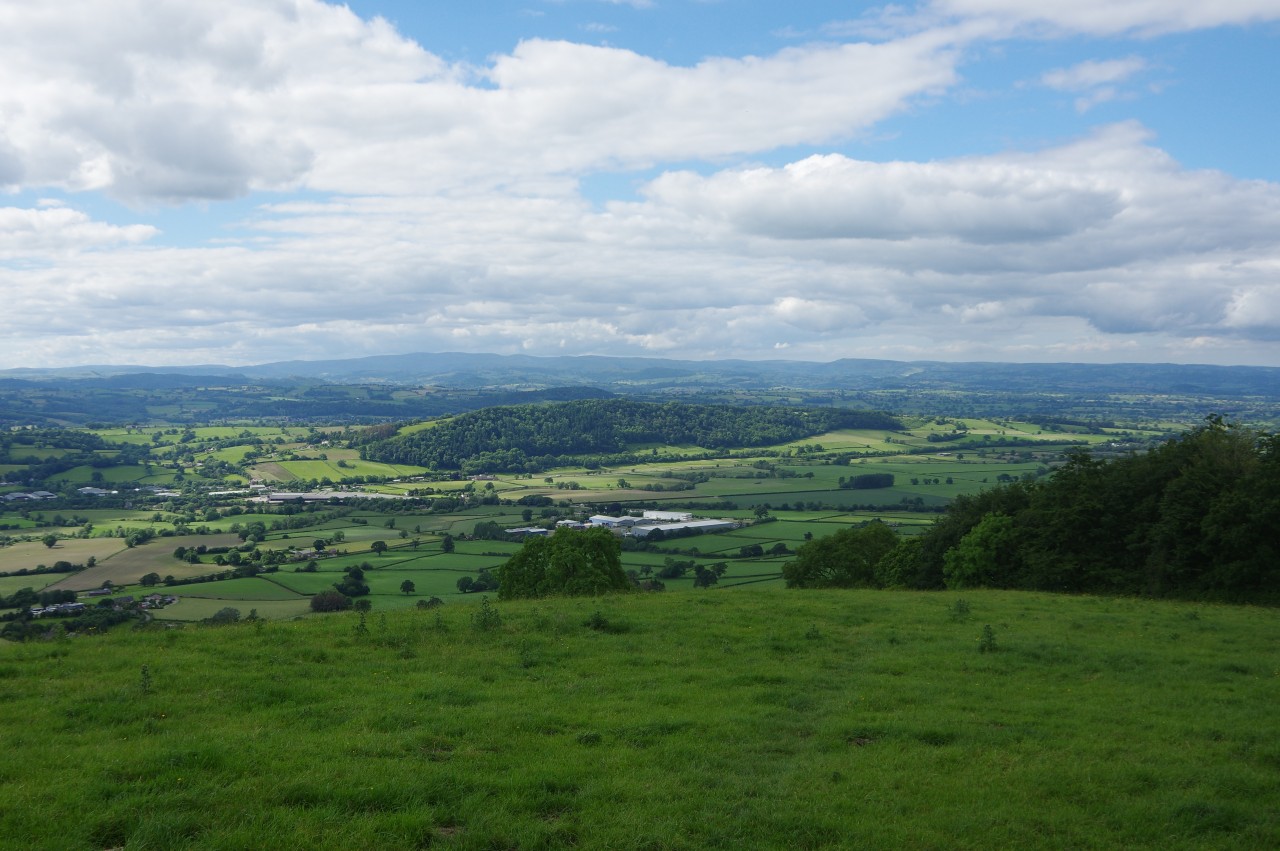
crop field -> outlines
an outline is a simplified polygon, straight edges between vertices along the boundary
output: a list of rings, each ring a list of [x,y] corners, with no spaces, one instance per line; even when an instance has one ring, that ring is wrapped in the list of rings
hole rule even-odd
[[[22,569],[31,570],[40,565],[52,565],[60,560],[76,564],[84,564],[91,556],[100,561],[124,549],[124,541],[117,538],[83,538],[61,539],[52,549],[37,541],[17,543],[0,548],[0,572],[12,572]]]
[[[1280,621],[1265,609],[1020,593],[796,592],[746,586],[736,590],[497,603],[483,622],[475,605],[287,618],[292,601],[254,604],[188,598],[166,611],[195,621],[228,605],[277,619],[226,626],[116,631],[90,639],[0,646],[6,708],[0,719],[7,757],[0,771],[0,831],[12,847],[259,848],[264,835],[280,848],[444,847],[449,848],[1093,848],[1178,849],[1280,847],[1274,775],[1280,762]]]
[[[336,461],[320,460],[298,460],[296,461],[281,461],[252,467],[251,472],[262,474],[264,478],[269,476],[275,480],[285,482],[297,480],[324,479],[339,481],[348,476],[368,476],[393,477],[416,476],[426,472],[425,468],[403,465],[392,465],[375,462],[355,460],[346,463],[346,467],[339,467]]]
[[[119,539],[89,539],[86,543],[100,540],[111,543],[117,548],[113,554],[100,560],[95,566],[71,575],[57,583],[55,587],[84,590],[101,587],[106,580],[118,586],[133,585],[144,575],[154,572],[164,576],[170,574],[180,578],[208,573],[217,569],[210,565],[191,564],[172,558],[172,552],[179,546],[193,547],[202,545],[210,547],[238,545],[240,541],[235,535],[207,535],[203,536],[177,536],[166,538],[157,538],[133,548],[124,547]]]

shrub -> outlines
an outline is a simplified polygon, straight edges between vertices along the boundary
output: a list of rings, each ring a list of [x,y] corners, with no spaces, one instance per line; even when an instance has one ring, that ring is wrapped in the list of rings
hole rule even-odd
[[[490,602],[486,595],[482,600],[478,610],[472,614],[472,627],[477,631],[485,632],[497,630],[502,626],[502,620],[500,615]]]

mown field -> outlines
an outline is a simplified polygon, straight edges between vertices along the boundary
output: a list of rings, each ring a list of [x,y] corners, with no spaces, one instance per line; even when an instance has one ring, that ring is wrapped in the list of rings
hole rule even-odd
[[[789,592],[740,589],[403,610],[361,617],[354,613],[175,630],[160,628],[1,646],[0,836],[14,848],[649,848],[1280,848],[1280,816],[1275,795],[1280,745],[1280,622],[1266,609],[1017,593]],[[980,652],[986,626],[993,652]]]

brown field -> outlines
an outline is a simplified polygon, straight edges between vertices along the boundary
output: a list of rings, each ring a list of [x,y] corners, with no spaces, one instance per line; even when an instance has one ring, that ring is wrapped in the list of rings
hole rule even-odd
[[[203,545],[210,547],[231,546],[240,544],[238,536],[228,533],[219,535],[198,535],[158,538],[134,548],[122,548],[93,567],[67,577],[51,587],[57,589],[87,590],[101,587],[104,581],[108,580],[117,585],[132,584],[148,573],[154,572],[163,576],[171,574],[179,578],[211,573],[221,569],[211,564],[190,564],[173,558],[172,554],[178,546],[193,547]],[[120,545],[119,539],[113,539]]]
[[[279,482],[292,481],[295,477],[287,469],[276,462],[269,462],[253,466],[253,473],[264,479],[268,479]]]

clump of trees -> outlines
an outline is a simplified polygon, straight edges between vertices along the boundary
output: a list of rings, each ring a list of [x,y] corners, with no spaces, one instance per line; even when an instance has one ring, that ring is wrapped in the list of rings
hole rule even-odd
[[[335,590],[344,596],[352,598],[367,595],[370,591],[369,587],[365,582],[365,569],[370,569],[370,565],[365,563],[358,567],[348,567],[344,569],[344,577],[334,585]]]
[[[311,597],[310,606],[313,612],[326,612],[343,611],[351,608],[353,602],[351,598],[336,590],[324,590]]]
[[[632,589],[632,583],[621,567],[621,548],[617,539],[605,529],[570,530],[563,528],[551,536],[530,538],[500,569],[498,595],[500,599],[528,598],[559,594],[568,595],[595,595]]]
[[[841,477],[839,481],[839,487],[843,489],[878,489],[894,487],[895,479],[894,475],[890,473],[872,473],[852,476],[848,478]]]
[[[795,558],[783,567],[783,576],[788,587],[807,588],[836,587],[882,587],[893,583],[880,566],[885,557],[900,545],[894,532],[882,522],[873,521],[860,528],[843,529],[829,536],[808,541],[797,549]]]
[[[499,589],[499,579],[488,568],[481,568],[475,577],[464,575],[457,580],[456,586],[460,593],[480,593]]]

